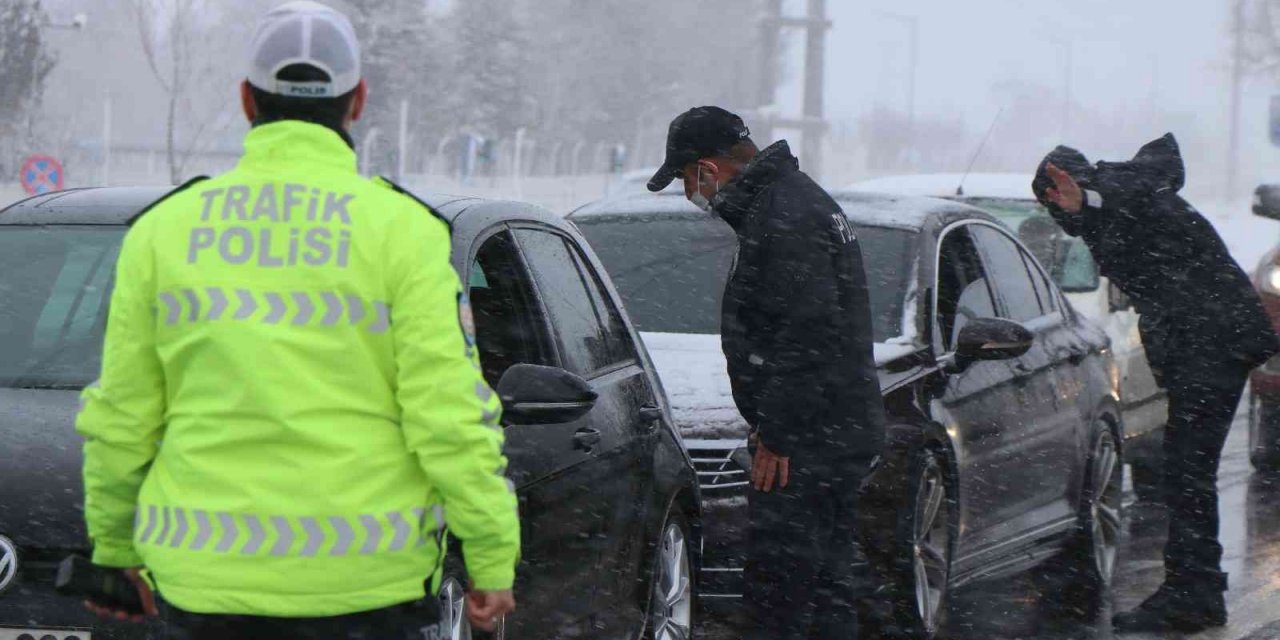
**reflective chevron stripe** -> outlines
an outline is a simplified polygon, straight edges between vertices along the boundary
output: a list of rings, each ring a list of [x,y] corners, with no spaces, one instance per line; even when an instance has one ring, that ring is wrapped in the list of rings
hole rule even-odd
[[[337,327],[345,316],[350,326],[362,325],[369,333],[382,334],[389,330],[391,322],[391,308],[385,301],[368,300],[352,294],[295,291],[283,292],[256,292],[241,288],[207,287],[203,289],[186,288],[159,293],[156,309],[158,321],[168,326],[201,321],[211,322],[229,320],[275,325]]]
[[[279,515],[241,514],[176,507],[147,506],[137,509],[135,519],[136,543],[162,547],[220,554],[283,557],[291,556],[314,557],[320,554],[331,556],[370,555],[382,552],[397,552],[422,546],[442,532],[446,523],[443,506],[419,507],[376,514],[362,514],[354,516],[306,516],[294,517]]]

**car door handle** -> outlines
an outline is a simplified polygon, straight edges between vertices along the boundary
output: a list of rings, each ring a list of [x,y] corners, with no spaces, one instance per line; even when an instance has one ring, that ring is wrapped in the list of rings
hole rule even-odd
[[[648,405],[640,408],[639,413],[639,417],[642,422],[649,426],[651,426],[662,419],[663,415],[661,408],[653,405]]]
[[[582,428],[573,434],[574,449],[586,451],[590,452],[601,442],[601,432],[593,428]]]

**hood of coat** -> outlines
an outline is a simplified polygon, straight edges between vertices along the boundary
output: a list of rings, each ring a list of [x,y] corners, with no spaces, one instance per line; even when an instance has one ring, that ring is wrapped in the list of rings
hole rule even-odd
[[[1044,193],[1053,184],[1047,173],[1047,165],[1051,163],[1069,173],[1082,188],[1101,192],[1104,201],[1112,200],[1127,204],[1145,200],[1155,194],[1170,191],[1176,193],[1185,185],[1185,165],[1177,142],[1172,133],[1167,134],[1144,145],[1131,160],[1119,162],[1101,161],[1091,166],[1083,154],[1069,147],[1059,146],[1046,156],[1037,169],[1032,188],[1038,199],[1044,200]],[[1069,213],[1050,203],[1045,207],[1069,235],[1077,236],[1086,231],[1087,217]]]
[[[787,174],[798,170],[799,166],[798,160],[792,153],[786,140],[776,142],[758,153],[743,169],[740,174],[727,184],[717,193],[712,202],[713,212],[724,220],[738,232],[752,211],[753,204],[761,192]]]

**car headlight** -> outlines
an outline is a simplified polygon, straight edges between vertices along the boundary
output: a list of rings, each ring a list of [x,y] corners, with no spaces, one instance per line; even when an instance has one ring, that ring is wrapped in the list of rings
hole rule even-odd
[[[1280,265],[1271,264],[1264,267],[1259,284],[1261,290],[1265,293],[1276,296],[1280,296]]]

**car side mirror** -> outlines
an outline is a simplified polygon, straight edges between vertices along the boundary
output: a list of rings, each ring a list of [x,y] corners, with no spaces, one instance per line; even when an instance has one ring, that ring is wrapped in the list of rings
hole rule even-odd
[[[506,423],[517,425],[550,424],[561,424],[575,421],[587,415],[595,405],[598,395],[584,379],[562,368],[528,364],[517,364],[510,367],[502,376],[497,386],[497,392],[502,401]]]
[[[1253,213],[1258,216],[1275,220],[1280,220],[1280,185],[1274,184],[1264,184],[1257,187],[1254,194],[1252,209]]]
[[[1034,341],[1034,334],[1020,323],[998,318],[979,318],[968,323],[961,330],[957,338],[956,354],[957,364],[962,365],[969,362],[1007,360],[1022,356],[1030,349]]]

